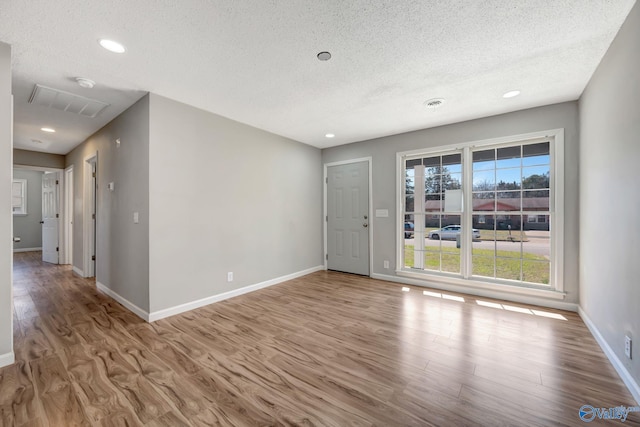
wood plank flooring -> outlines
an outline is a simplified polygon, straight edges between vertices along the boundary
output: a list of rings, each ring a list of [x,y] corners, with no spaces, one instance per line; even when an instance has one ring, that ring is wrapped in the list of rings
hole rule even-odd
[[[335,272],[321,272],[176,316],[147,324],[95,289],[95,282],[74,276],[69,267],[42,264],[39,252],[14,254],[14,332],[16,364],[0,369],[0,426],[250,426],[257,425],[386,426],[519,425],[533,426],[584,425],[577,412],[584,403],[598,407],[633,406],[637,405],[577,314],[455,294],[423,295],[423,288],[403,286]],[[640,425],[640,413],[631,413],[624,425]],[[614,425],[620,421],[596,421],[589,425]]]

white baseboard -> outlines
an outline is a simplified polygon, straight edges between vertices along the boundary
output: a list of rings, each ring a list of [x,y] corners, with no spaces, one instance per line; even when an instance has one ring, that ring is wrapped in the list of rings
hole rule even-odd
[[[14,248],[13,251],[14,253],[25,252],[42,251],[42,247],[35,247],[33,248]]]
[[[611,363],[629,390],[638,405],[640,405],[640,385],[635,380],[627,369],[604,338],[598,329],[583,309],[579,306],[578,313],[596,340]],[[624,405],[624,401],[620,403]]]
[[[301,271],[262,282],[226,292],[183,304],[150,313],[148,322],[151,322],[175,315],[211,304],[271,286],[319,271],[324,270],[324,266],[321,265]]]
[[[7,353],[0,355],[0,368],[5,366],[9,366],[15,362],[15,357],[14,352],[9,352],[11,353]]]
[[[149,322],[149,313],[126,299],[103,284],[97,281],[96,280],[96,285],[99,291],[109,296],[124,306],[135,314],[139,317],[148,322]]]
[[[525,295],[498,292],[486,289],[476,288],[436,282],[426,282],[422,280],[404,277],[379,274],[374,273],[370,276],[375,279],[399,283],[419,286],[427,288],[443,290],[453,292],[466,294],[488,298],[510,301],[520,303],[576,312],[578,311],[578,304],[565,302],[556,300],[548,300]]]
[[[84,277],[84,272],[82,270],[75,266],[72,266],[72,271],[79,275],[79,276]]]

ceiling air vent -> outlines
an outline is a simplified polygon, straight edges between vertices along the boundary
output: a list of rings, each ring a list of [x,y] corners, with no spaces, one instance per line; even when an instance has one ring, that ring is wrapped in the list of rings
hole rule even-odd
[[[52,108],[72,113],[87,117],[94,118],[109,105],[109,104],[63,91],[36,84],[32,93],[29,99],[30,104],[38,105]]]

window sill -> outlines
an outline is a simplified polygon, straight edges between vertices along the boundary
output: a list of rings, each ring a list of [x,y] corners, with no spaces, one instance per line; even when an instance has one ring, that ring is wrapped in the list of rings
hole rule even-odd
[[[566,293],[547,288],[542,288],[526,286],[520,286],[508,284],[488,282],[477,278],[467,279],[426,273],[407,271],[409,270],[396,270],[396,276],[419,280],[424,282],[424,286],[429,286],[430,283],[438,283],[459,286],[472,290],[483,290],[518,295],[537,297],[558,300],[565,300]]]

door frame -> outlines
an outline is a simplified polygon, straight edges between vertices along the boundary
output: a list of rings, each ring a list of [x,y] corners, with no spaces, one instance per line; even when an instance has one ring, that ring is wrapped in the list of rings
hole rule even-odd
[[[97,254],[92,253],[97,246],[96,241],[97,235],[91,215],[94,208],[97,211],[97,185],[98,161],[98,154],[97,151],[84,157],[82,165],[83,165],[83,277],[94,277],[96,273],[95,265],[97,261]],[[93,185],[92,166],[95,162],[96,170],[95,185]],[[96,259],[93,263],[91,257],[95,255]],[[95,212],[96,216],[95,221],[97,221],[97,212]],[[95,200],[95,204],[91,202]]]
[[[65,178],[64,169],[58,168],[34,166],[18,164],[13,164],[12,171],[15,169],[31,170],[45,172],[52,172],[57,173],[57,178],[59,182],[57,191],[59,220],[65,221],[65,214],[64,209],[62,209],[65,194]],[[66,244],[66,236],[59,222],[58,227],[58,246],[60,251],[58,264],[62,264],[62,261],[65,256],[64,251]],[[13,171],[12,176],[13,178]]]
[[[328,178],[328,168],[334,166],[339,166],[349,164],[364,162],[368,163],[368,214],[369,222],[368,231],[369,237],[368,241],[369,263],[369,272],[368,276],[371,277],[373,269],[373,233],[374,223],[372,215],[373,198],[372,183],[372,157],[359,158],[327,163],[324,163],[323,168],[323,237],[324,261],[324,269],[328,271],[328,215],[327,200]]]
[[[64,223],[63,225],[64,241],[62,245],[63,249],[62,260],[62,264],[69,264],[73,265],[73,210],[74,194],[73,165],[72,165],[64,169],[62,182],[64,186],[63,189],[64,196],[63,219]]]

